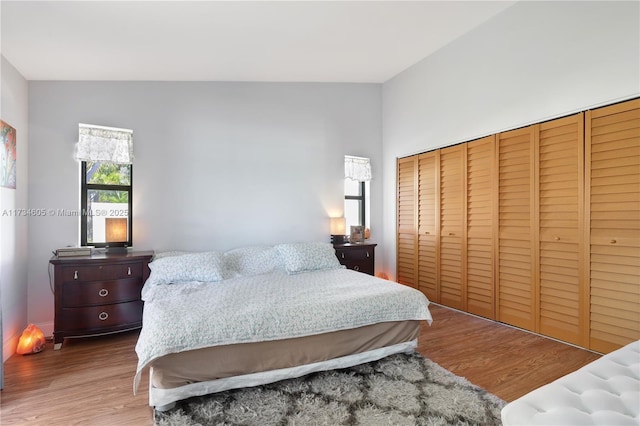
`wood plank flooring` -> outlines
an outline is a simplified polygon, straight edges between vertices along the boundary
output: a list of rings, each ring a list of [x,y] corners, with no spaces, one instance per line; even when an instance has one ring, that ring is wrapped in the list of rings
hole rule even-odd
[[[133,425],[140,426],[153,425],[152,412],[148,405],[148,375],[143,375],[140,393],[133,397],[132,386],[137,360],[134,348],[138,332],[128,332],[108,336],[80,339],[67,339],[61,351],[53,351],[53,343],[48,343],[45,352],[27,356],[14,355],[5,364],[5,386],[0,395],[0,425]],[[600,355],[497,323],[432,304],[433,325],[423,327],[419,340],[419,352],[442,366],[508,401],[512,400],[579,367],[600,357]]]

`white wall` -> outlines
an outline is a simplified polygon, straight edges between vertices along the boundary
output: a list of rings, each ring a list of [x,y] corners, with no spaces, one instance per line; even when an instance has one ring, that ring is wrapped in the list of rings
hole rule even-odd
[[[608,2],[520,2],[397,76],[383,85],[383,193],[384,203],[383,258],[386,265],[379,265],[395,277],[396,158],[446,146],[627,98],[638,96],[640,92],[640,14],[638,2]]]
[[[5,58],[1,57],[0,71],[1,83],[0,118],[16,130],[16,189],[0,187],[0,295],[2,319],[2,335],[3,361],[13,354],[22,330],[26,327],[28,318],[27,295],[28,218],[24,216],[14,216],[15,210],[28,208],[28,156],[29,152],[28,137],[28,83],[20,74]]]
[[[343,207],[343,155],[370,156],[374,173],[381,170],[381,86],[373,84],[223,83],[187,82],[48,82],[30,81],[29,85],[30,165],[29,207],[73,210],[79,207],[79,165],[72,157],[80,123],[129,128],[134,130],[133,203],[134,249],[222,250],[253,244],[272,244],[289,241],[329,241],[329,215],[341,214]],[[47,265],[53,249],[78,243],[78,217],[47,216],[30,219],[29,302],[29,320],[43,327],[46,335],[52,331],[53,298],[49,288]],[[372,186],[372,238],[381,230],[381,179],[373,177]]]

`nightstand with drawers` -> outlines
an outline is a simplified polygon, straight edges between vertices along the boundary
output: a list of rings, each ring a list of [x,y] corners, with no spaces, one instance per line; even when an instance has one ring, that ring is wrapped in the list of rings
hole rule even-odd
[[[369,274],[370,275],[374,275],[375,271],[375,248],[377,244],[369,243],[346,243],[344,244],[334,244],[336,255],[341,264],[346,266],[349,269]]]
[[[60,349],[65,338],[97,335],[125,331],[141,327],[143,306],[141,298],[141,290],[150,273],[148,265],[153,255],[152,251],[135,251],[124,254],[94,254],[90,256],[64,257],[54,256],[50,261],[54,270],[55,311],[54,326],[54,349]]]

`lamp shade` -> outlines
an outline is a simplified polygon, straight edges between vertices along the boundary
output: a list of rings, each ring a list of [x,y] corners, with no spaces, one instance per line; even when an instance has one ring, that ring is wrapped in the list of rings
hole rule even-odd
[[[105,236],[106,242],[125,242],[128,240],[127,227],[127,218],[105,218]]]
[[[333,235],[345,235],[346,231],[346,219],[343,217],[334,217],[330,218],[330,234]]]

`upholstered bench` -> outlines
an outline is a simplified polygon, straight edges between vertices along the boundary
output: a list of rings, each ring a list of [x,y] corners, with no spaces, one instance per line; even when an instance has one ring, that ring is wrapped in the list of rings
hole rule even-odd
[[[574,372],[562,377],[551,383],[537,389],[506,405],[501,412],[502,421],[505,426],[544,425],[640,425],[640,341],[637,341],[606,355]]]

